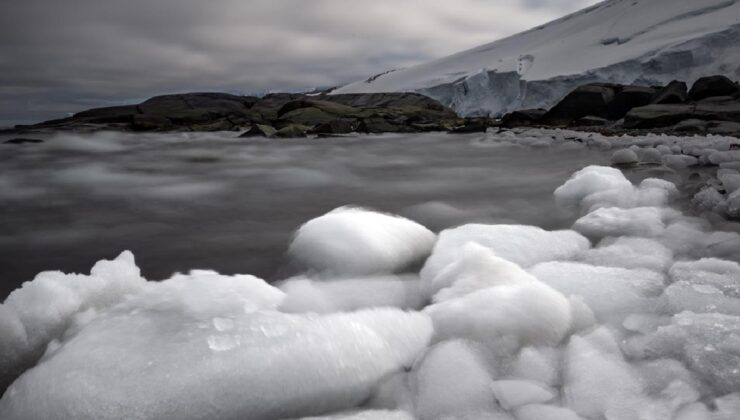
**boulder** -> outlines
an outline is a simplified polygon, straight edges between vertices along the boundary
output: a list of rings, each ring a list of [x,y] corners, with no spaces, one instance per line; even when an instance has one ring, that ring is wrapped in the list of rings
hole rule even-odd
[[[656,93],[655,89],[649,87],[635,86],[626,86],[615,94],[614,99],[608,103],[607,108],[608,119],[613,120],[618,120],[624,117],[631,108],[644,106],[650,104],[653,97]]]
[[[688,96],[691,100],[698,101],[708,97],[723,96],[733,96],[740,91],[740,87],[734,82],[725,76],[717,75],[700,78],[696,81],[689,92]]]
[[[443,106],[435,100],[421,94],[405,92],[392,92],[390,93],[350,94],[324,95],[320,96],[320,98],[336,103],[358,108],[394,108],[411,106],[424,109],[440,111],[449,111],[449,109]]]
[[[259,137],[272,137],[277,131],[276,129],[267,125],[257,124],[252,126],[249,130],[243,133],[239,136],[240,138]]]
[[[580,127],[591,127],[604,126],[610,123],[610,121],[604,118],[589,115],[589,116],[584,117],[577,120],[573,123],[573,126]]]
[[[510,128],[534,125],[541,120],[543,116],[547,113],[547,110],[539,108],[537,109],[528,109],[518,110],[505,115],[502,119],[501,126],[505,128]]]
[[[307,132],[312,128],[307,126],[297,124],[293,124],[282,128],[274,133],[273,137],[280,138],[302,138],[307,136]]]
[[[312,133],[321,135],[324,134],[345,134],[353,132],[357,129],[358,124],[357,120],[353,119],[336,118],[330,121],[319,124],[312,129]]]
[[[673,131],[680,133],[693,134],[702,134],[707,131],[708,123],[707,121],[696,119],[689,119],[680,122],[673,127]]]
[[[467,119],[464,125],[460,126],[454,128],[449,131],[450,134],[456,134],[479,133],[485,133],[491,125],[488,119],[482,118],[478,118],[476,119]]]
[[[720,121],[731,121],[740,122],[740,101],[732,100],[726,100],[722,101],[716,101],[702,102],[694,104],[655,104],[632,109],[625,117],[624,128],[656,128],[672,126],[677,124],[685,120],[695,119],[707,121],[715,120]]]
[[[591,115],[603,118],[609,118],[608,106],[615,97],[615,90],[619,88],[615,85],[603,84],[589,84],[577,88],[569,94],[545,114],[542,120],[551,125],[567,125],[574,121],[586,116]]]
[[[711,134],[740,137],[740,122],[726,121],[709,121],[707,124],[707,132]]]
[[[677,104],[686,102],[688,100],[687,85],[685,82],[677,81],[673,81],[655,93],[650,102],[652,104]]]

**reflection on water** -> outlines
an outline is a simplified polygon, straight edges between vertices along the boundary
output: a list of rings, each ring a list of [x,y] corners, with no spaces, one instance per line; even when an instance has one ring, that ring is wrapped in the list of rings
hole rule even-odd
[[[113,257],[126,248],[133,251],[147,278],[164,278],[177,271],[208,267],[225,273],[251,273],[271,280],[286,274],[284,253],[293,231],[302,223],[341,205],[353,204],[408,216],[435,230],[468,222],[523,223],[549,228],[568,227],[572,221],[553,204],[552,191],[578,169],[586,165],[608,163],[609,153],[569,144],[540,149],[490,143],[483,135],[451,136],[439,134],[366,136],[349,138],[292,140],[288,141],[234,139],[234,133],[143,135],[137,134],[99,133],[91,135],[56,135],[37,145],[0,145],[0,294],[3,298],[18,285],[43,270],[87,272],[95,260]]]

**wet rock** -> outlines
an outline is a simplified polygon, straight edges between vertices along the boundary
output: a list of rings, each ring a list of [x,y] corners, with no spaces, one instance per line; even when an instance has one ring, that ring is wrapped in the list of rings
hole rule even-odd
[[[673,127],[673,131],[681,133],[692,134],[702,134],[707,131],[708,123],[707,121],[696,119],[689,119],[680,122]]]
[[[708,97],[723,96],[733,96],[740,91],[740,86],[725,76],[717,75],[715,76],[704,77],[697,80],[692,87],[688,95],[691,100],[698,101]]]
[[[451,134],[456,134],[479,133],[485,133],[491,125],[487,119],[467,119],[464,125],[456,127],[448,131]]]
[[[595,127],[609,125],[610,121],[604,118],[599,117],[595,116],[587,116],[582,118],[581,118],[574,122],[573,125],[579,127]]]
[[[694,104],[656,104],[632,109],[625,117],[624,127],[629,128],[656,128],[672,126],[686,120],[695,119],[709,121],[713,120],[720,121],[733,121],[740,122],[740,101],[730,100],[725,100],[721,101],[716,101],[702,102]]]
[[[256,124],[247,131],[243,133],[239,136],[240,138],[261,137],[272,137],[277,131],[276,129],[268,125]]]
[[[633,108],[643,106],[650,104],[653,97],[656,93],[655,89],[649,87],[635,86],[626,86],[615,94],[614,98],[607,106],[608,120],[618,120],[622,118]]]
[[[321,135],[324,134],[347,134],[356,131],[358,124],[357,120],[353,119],[349,119],[337,118],[330,121],[319,124],[312,130],[313,133]]]
[[[282,128],[274,133],[273,137],[280,138],[300,138],[307,137],[307,132],[312,128],[307,126],[297,124],[293,124]]]
[[[500,125],[505,128],[510,128],[526,126],[530,126],[538,123],[547,112],[547,110],[539,108],[540,109],[525,109],[512,112],[504,116]]]
[[[603,84],[589,84],[577,88],[546,113],[543,119],[547,124],[554,125],[567,125],[574,121],[586,116],[591,115],[603,118],[609,118],[608,106],[615,98],[616,91],[619,87],[617,85]]]
[[[686,82],[676,81],[672,81],[667,85],[656,93],[651,100],[650,104],[677,104],[686,102],[688,99],[688,88]]]
[[[380,117],[372,117],[363,119],[362,120],[357,127],[357,131],[361,133],[376,134],[391,132],[401,132],[405,131],[400,126],[393,124],[385,119]]]

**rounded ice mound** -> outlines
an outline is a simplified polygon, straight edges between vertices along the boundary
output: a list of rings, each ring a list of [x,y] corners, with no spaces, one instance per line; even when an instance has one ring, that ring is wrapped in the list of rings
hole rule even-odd
[[[430,315],[434,324],[436,341],[454,338],[462,338],[474,340],[483,343],[487,348],[510,352],[527,345],[553,345],[559,343],[570,329],[572,321],[571,304],[563,295],[547,285],[538,281],[528,281],[511,284],[506,284],[479,290],[461,297],[443,301],[427,307],[424,311]]]
[[[635,151],[631,149],[621,149],[614,152],[611,157],[611,163],[615,165],[626,165],[639,163],[640,159]]]
[[[465,244],[473,243],[489,249],[497,256],[526,268],[540,262],[556,260],[569,259],[590,247],[589,240],[574,231],[547,231],[538,227],[518,225],[492,225],[470,224],[441,232],[432,254],[426,262],[420,274],[423,286],[430,297],[440,289],[451,285],[449,271],[454,270],[450,265],[465,257],[466,251]]]
[[[656,237],[663,233],[665,229],[664,218],[667,214],[663,209],[655,207],[641,207],[625,209],[613,207],[609,208],[605,207],[596,210],[578,219],[573,225],[573,229],[589,237],[596,238],[601,238],[609,236],[621,236]]]
[[[145,290],[97,316],[46,354],[42,363],[27,371],[11,385],[0,402],[0,419],[116,419],[127,418],[230,419],[238,418],[269,419],[328,413],[355,407],[368,398],[378,382],[394,372],[409,366],[426,347],[433,331],[427,315],[393,309],[375,310],[319,316],[283,314],[274,310],[282,298],[282,292],[256,279],[222,276],[207,272],[198,272],[159,283],[148,283]]]
[[[556,189],[554,193],[555,199],[559,204],[570,207],[576,207],[580,206],[583,200],[593,194],[600,193],[611,190],[631,190],[633,186],[618,169],[609,167],[592,165],[585,168],[573,174],[569,180],[561,186]]]
[[[385,274],[396,272],[420,261],[428,255],[435,243],[436,235],[422,225],[401,217],[353,207],[341,207],[309,221],[299,228],[289,248],[289,254],[298,261],[312,269],[337,275],[362,275]]]

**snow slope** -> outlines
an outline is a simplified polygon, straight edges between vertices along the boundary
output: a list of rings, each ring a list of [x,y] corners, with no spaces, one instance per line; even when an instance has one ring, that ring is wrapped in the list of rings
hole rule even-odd
[[[519,108],[549,107],[577,85],[597,81],[647,85],[663,84],[676,79],[692,82],[703,75],[724,74],[734,79],[740,78],[740,0],[608,0],[531,30],[466,51],[403,70],[392,71],[341,87],[333,93],[416,91],[432,97],[464,115],[499,115]]]

